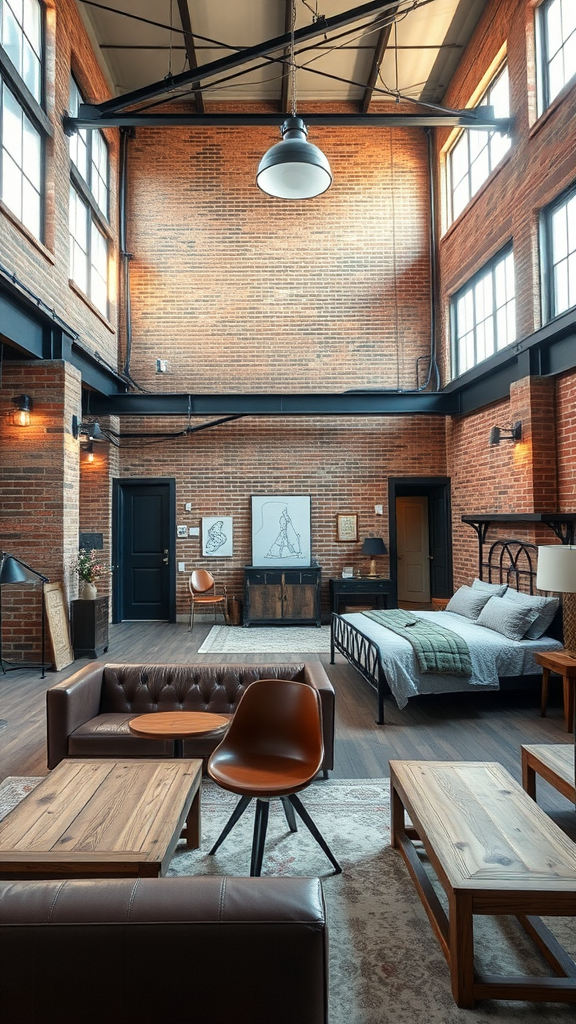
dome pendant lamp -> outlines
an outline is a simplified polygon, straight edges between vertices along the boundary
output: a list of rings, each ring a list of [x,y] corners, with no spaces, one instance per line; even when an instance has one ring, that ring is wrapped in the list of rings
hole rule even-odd
[[[274,145],[265,153],[260,162],[256,177],[257,186],[267,194],[278,198],[294,200],[312,198],[325,192],[330,186],[333,180],[328,160],[319,148],[307,141],[308,130],[304,122],[296,113],[296,96],[295,81],[296,67],[294,61],[294,31],[296,15],[295,1],[292,0],[292,20],[290,50],[290,68],[292,97],[291,108],[291,116],[287,117],[281,128],[282,141]]]

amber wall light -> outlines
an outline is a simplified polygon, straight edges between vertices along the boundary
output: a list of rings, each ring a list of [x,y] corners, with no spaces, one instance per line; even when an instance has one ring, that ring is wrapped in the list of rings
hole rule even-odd
[[[15,426],[25,427],[30,425],[30,416],[33,405],[33,399],[29,396],[24,394],[11,399],[15,407],[12,417],[12,421]]]

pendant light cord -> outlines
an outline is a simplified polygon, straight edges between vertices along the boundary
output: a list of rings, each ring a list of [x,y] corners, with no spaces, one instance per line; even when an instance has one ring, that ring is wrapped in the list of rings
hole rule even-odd
[[[291,91],[291,113],[292,117],[296,116],[297,109],[296,100],[296,78],[295,55],[295,34],[296,12],[296,7],[295,0],[292,0],[291,20],[290,43],[290,57]]]

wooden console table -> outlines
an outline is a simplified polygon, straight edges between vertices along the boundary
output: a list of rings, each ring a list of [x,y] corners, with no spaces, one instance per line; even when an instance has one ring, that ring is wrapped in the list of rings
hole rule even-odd
[[[339,613],[341,605],[368,604],[375,608],[384,609],[397,607],[397,590],[396,581],[386,577],[352,577],[350,578],[330,578],[329,583],[331,612]]]

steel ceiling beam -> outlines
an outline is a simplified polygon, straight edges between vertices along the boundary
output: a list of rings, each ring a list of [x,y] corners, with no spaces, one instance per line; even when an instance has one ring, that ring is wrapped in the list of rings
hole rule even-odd
[[[440,113],[403,113],[399,112],[355,114],[321,113],[298,112],[307,125],[333,127],[337,126],[378,127],[453,127],[487,129],[507,133],[511,130],[511,118],[494,118],[493,107],[477,107],[469,109]],[[279,113],[158,113],[154,112],[140,113],[127,112],[104,115],[94,120],[92,114],[75,118],[65,116],[62,121],[66,134],[71,134],[79,128],[128,127],[200,127],[277,126],[283,115]],[[81,111],[87,109],[82,104]]]
[[[111,99],[100,104],[82,104],[80,108],[81,117],[91,117],[92,123],[102,127],[103,123],[102,118],[113,113],[119,113],[135,105],[200,82],[219,73],[248,64],[253,60],[274,52],[283,51],[290,46],[290,32],[249,47],[175,76],[168,76],[160,81]],[[295,31],[294,36],[295,45],[371,16],[396,10],[398,6],[397,0],[371,0],[369,2],[329,18],[320,18],[311,24]],[[420,0],[418,7],[428,5],[436,0]]]
[[[190,70],[194,70],[198,65],[190,14],[188,4],[188,0],[177,0],[179,13],[182,26],[186,54]],[[204,113],[204,101],[202,91],[199,89],[193,92],[196,109],[198,113]]]
[[[167,393],[155,394],[129,393],[104,396],[91,394],[90,411],[96,415],[143,416],[181,415],[186,416],[344,416],[447,415],[458,411],[458,396],[445,396],[439,393],[370,391],[353,391],[340,393],[270,393],[180,394]]]
[[[392,28],[392,22],[381,30],[377,40],[371,67],[365,91],[361,103],[361,108],[362,113],[367,113],[373,95],[374,87],[377,81],[384,55],[388,45]],[[396,9],[390,12],[393,17],[397,12],[397,6]]]

